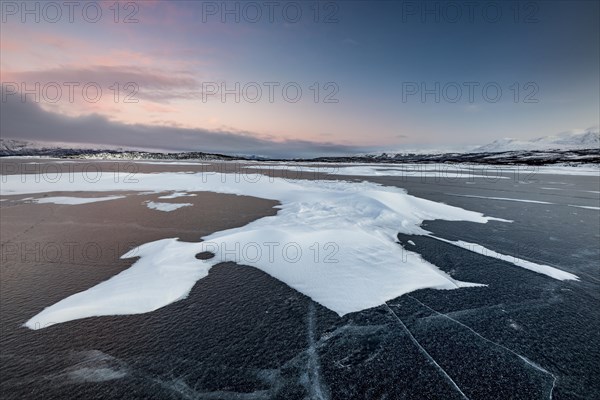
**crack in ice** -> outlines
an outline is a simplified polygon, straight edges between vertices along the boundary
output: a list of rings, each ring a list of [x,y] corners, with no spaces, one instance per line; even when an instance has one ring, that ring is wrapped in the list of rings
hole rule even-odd
[[[307,350],[308,361],[307,365],[308,383],[308,388],[312,399],[325,400],[329,399],[326,388],[323,387],[323,383],[321,382],[319,357],[317,351],[317,345],[314,339],[315,329],[315,307],[312,301],[309,306],[307,329],[307,333],[309,346]]]
[[[435,313],[440,316],[446,318],[451,321],[467,329],[480,338],[511,353],[519,358],[523,361],[529,366],[545,374],[550,375],[553,379],[552,386],[550,390],[549,398],[552,399],[553,395],[553,390],[557,379],[555,375],[550,372],[532,361],[526,358],[526,357],[503,345],[493,341],[483,336],[467,325],[453,318],[446,314],[440,312],[425,304],[416,298],[409,294],[408,297],[414,300],[424,307]]]
[[[463,398],[469,400],[469,399],[456,383],[449,375],[435,360],[419,342],[413,335],[400,318],[389,306],[386,302],[384,305],[388,310],[392,314],[409,337],[410,339],[425,356],[444,377],[459,393]]]

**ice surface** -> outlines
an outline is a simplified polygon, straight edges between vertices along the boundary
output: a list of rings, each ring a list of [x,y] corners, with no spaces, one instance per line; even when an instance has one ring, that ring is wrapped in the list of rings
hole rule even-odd
[[[148,208],[160,211],[166,212],[170,212],[178,209],[184,207],[194,205],[191,203],[171,203],[157,202],[149,201],[145,203]]]
[[[152,311],[186,297],[196,281],[205,276],[213,265],[227,260],[256,267],[341,315],[381,305],[388,300],[421,288],[451,289],[478,285],[457,281],[415,253],[404,248],[395,240],[398,233],[422,235],[430,234],[419,226],[425,220],[467,221],[481,223],[500,219],[409,195],[402,189],[365,182],[292,180],[270,177],[250,181],[239,179],[239,175],[168,173],[136,175],[137,182],[124,185],[111,176],[90,184],[82,179],[51,184],[44,182],[22,182],[19,176],[9,176],[0,193],[25,194],[54,190],[95,191],[135,190],[140,191],[208,191],[250,196],[278,200],[281,204],[276,215],[259,219],[242,227],[213,233],[199,243],[181,242],[174,238],[147,243],[126,254],[122,258],[141,257],[130,268],[90,289],[73,295],[45,309],[25,324],[35,330],[55,323],[93,316],[143,313]],[[197,260],[195,254],[206,251],[214,253],[216,257],[206,260]]]

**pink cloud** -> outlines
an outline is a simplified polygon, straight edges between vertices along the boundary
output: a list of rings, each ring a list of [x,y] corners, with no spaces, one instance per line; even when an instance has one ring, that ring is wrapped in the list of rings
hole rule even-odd
[[[146,110],[152,113],[174,113],[178,111],[175,108],[161,105],[153,103],[146,103],[148,104],[143,104],[142,107]]]

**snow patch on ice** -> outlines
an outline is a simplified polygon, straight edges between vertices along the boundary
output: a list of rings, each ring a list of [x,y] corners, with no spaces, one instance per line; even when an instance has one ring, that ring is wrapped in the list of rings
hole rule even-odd
[[[31,199],[33,202],[42,204],[49,203],[67,205],[74,205],[87,204],[97,202],[119,199],[127,197],[123,196],[118,195],[119,196],[94,197],[96,198],[88,197],[85,198],[81,197],[69,197],[65,196],[47,197]]]
[[[161,199],[173,199],[181,197],[192,197],[196,196],[196,194],[184,192],[174,192],[171,194],[158,197]]]
[[[176,210],[183,207],[191,206],[194,204],[190,203],[169,203],[149,201],[145,203],[148,208],[160,211],[167,212],[175,211]]]
[[[520,199],[511,198],[495,197],[480,196],[474,195],[467,195],[451,194],[450,192],[450,196],[451,195],[459,197],[478,198],[483,199],[499,200],[508,201],[523,202],[527,203],[548,204],[555,204],[549,202],[532,200]]]
[[[133,160],[128,160],[128,162],[133,162],[138,164],[159,165],[174,165],[197,166],[203,166],[212,165],[207,163],[196,162],[188,161],[190,162],[182,161],[167,161],[169,160],[161,161],[155,161]]]
[[[120,258],[142,257],[132,266],[111,278],[87,290],[74,294],[47,308],[24,324],[31,329],[37,329],[58,323],[91,316],[136,314],[150,312],[186,297],[196,281],[207,275],[211,265],[200,262],[194,257],[196,249],[201,249],[200,244],[180,242],[176,239],[164,239],[143,245],[125,254]],[[160,255],[169,257],[165,260],[159,260]]]

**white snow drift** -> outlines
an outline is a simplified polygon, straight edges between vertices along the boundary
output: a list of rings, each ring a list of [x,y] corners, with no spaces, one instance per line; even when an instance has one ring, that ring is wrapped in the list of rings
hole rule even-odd
[[[140,256],[133,266],[108,280],[82,292],[73,295],[45,309],[25,323],[29,328],[36,329],[56,323],[93,316],[133,314],[149,312],[186,297],[198,279],[205,277],[212,266],[223,261],[233,261],[258,268],[341,315],[377,306],[400,295],[422,288],[450,289],[478,285],[458,281],[396,242],[397,233],[424,235],[430,234],[419,226],[423,221],[437,219],[483,223],[497,219],[474,212],[408,195],[404,190],[366,182],[288,180],[276,178],[246,181],[234,175],[212,174],[161,173],[136,175],[137,183],[116,183],[112,175],[92,184],[82,179],[51,184],[44,182],[22,182],[19,176],[7,176],[1,194],[26,194],[50,191],[113,191],[119,190],[154,191],[206,191],[244,195],[276,200],[281,203],[278,214],[260,219],[242,227],[213,233],[199,243],[186,243],[173,238],[147,243],[126,254],[122,258]],[[576,279],[571,275],[557,275],[555,268],[538,264],[534,270],[557,279]],[[199,261],[194,255],[206,251],[214,253],[214,258]]]

